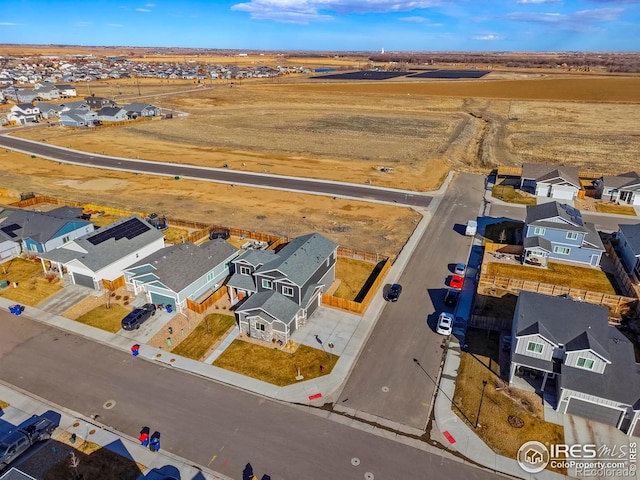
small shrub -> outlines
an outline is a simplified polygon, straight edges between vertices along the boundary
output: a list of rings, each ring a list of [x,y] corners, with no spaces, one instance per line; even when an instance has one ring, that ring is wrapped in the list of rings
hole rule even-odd
[[[115,300],[120,300],[122,297],[120,295],[116,295],[115,298]]]

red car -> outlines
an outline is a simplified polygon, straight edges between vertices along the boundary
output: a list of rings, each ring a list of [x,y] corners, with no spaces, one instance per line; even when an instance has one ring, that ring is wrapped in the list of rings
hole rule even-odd
[[[459,275],[452,275],[450,280],[449,287],[455,289],[462,289],[462,288],[464,281],[464,277],[463,277]]]

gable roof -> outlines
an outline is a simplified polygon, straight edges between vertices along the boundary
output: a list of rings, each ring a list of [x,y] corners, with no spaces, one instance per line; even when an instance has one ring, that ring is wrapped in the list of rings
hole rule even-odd
[[[40,256],[46,259],[62,263],[66,263],[76,260],[94,272],[98,271],[124,257],[139,250],[160,238],[164,238],[162,232],[154,228],[136,214],[122,219],[74,240],[68,244]],[[139,232],[135,236],[126,234],[120,230],[128,226],[138,228],[135,232]]]
[[[64,226],[71,222],[78,224],[76,230],[93,224],[89,221],[78,218],[82,213],[82,209],[69,207],[61,207],[49,212],[39,212],[28,210],[17,210],[11,213],[2,223],[0,229],[6,233],[15,241],[24,240],[29,238],[38,243],[43,244],[55,237],[55,234],[61,230]]]
[[[222,239],[215,239],[198,246],[190,242],[166,247],[133,264],[129,269],[135,268],[144,265],[149,265],[154,269],[140,274],[141,275],[152,275],[162,284],[176,293],[180,292],[231,256],[237,253],[237,249]]]
[[[291,324],[300,308],[296,303],[276,291],[270,290],[256,293],[250,296],[237,308],[236,312],[247,312],[253,310],[260,310],[264,312],[274,319],[276,319],[288,325]]]
[[[273,250],[262,250],[248,249],[234,260],[239,261],[241,260],[255,267],[259,265],[263,265],[269,262],[273,259],[276,254]]]
[[[628,246],[634,255],[640,255],[640,222],[639,224],[625,225],[626,224],[619,225],[619,230],[623,235],[626,241]]]
[[[143,111],[144,110],[149,107],[154,108],[158,108],[151,104],[144,103],[138,102],[134,102],[123,106],[124,109],[128,111],[139,112]]]
[[[530,179],[543,182],[554,183],[552,180],[557,179],[561,179],[569,183],[578,188],[580,188],[579,176],[577,167],[567,166],[560,166],[544,164],[530,163],[523,163],[521,177],[523,179]]]
[[[566,230],[586,232],[586,228],[579,210],[566,204],[561,204],[556,201],[535,205],[528,205],[526,209],[526,224],[531,225]]]
[[[256,274],[265,273],[270,271],[277,270],[298,286],[303,286],[335,250],[339,246],[325,237],[318,233],[307,234],[294,239],[287,244],[276,254],[276,258],[256,270]]]
[[[603,186],[617,189],[639,185],[640,185],[640,175],[636,172],[629,172],[618,175],[612,176],[602,176]]]

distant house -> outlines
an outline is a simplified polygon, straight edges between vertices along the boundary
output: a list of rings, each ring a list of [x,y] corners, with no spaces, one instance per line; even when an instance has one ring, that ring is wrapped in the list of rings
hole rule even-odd
[[[97,113],[92,111],[74,110],[61,111],[60,118],[60,123],[65,126],[78,127],[94,127],[99,122]]]
[[[60,207],[48,212],[39,212],[28,210],[17,210],[11,213],[0,225],[0,230],[15,242],[19,242],[23,252],[38,254],[53,250],[58,247],[94,230],[94,225],[89,221],[81,219],[82,213],[82,208]]]
[[[121,122],[127,120],[127,113],[124,109],[117,107],[104,107],[97,111],[97,117],[99,121],[106,122]]]
[[[133,119],[141,117],[153,117],[161,115],[161,108],[155,106],[150,104],[140,103],[135,103],[135,102],[123,106],[123,109],[125,109],[129,118]]]
[[[60,106],[63,107],[63,111],[79,110],[86,112],[92,111],[90,107],[85,101],[66,101],[60,104]]]
[[[231,260],[238,255],[238,250],[223,239],[215,239],[199,246],[192,243],[183,243],[163,248],[133,264],[124,271],[125,280],[129,288],[133,290],[136,295],[141,292],[145,292],[148,302],[155,304],[172,305],[179,313],[186,308],[187,299],[196,300],[208,292],[217,290],[230,273]]]
[[[636,172],[629,172],[620,175],[610,176],[604,176],[594,182],[596,189],[597,196],[602,199],[629,205],[640,205],[640,175]]]
[[[618,248],[621,254],[621,257],[628,270],[634,274],[640,280],[640,224],[634,224],[632,225],[620,225],[619,230],[617,235],[618,239]]]
[[[4,232],[0,228],[0,260],[5,260],[5,259],[20,255],[21,251],[21,247],[20,242],[17,241],[8,234]]]
[[[42,118],[49,120],[58,120],[64,108],[59,105],[40,102],[38,106],[39,107]]]
[[[594,224],[584,222],[580,211],[568,205],[559,203],[555,201],[534,206],[528,206],[523,234],[524,238],[523,242],[524,246],[523,262],[537,264],[546,266],[549,259],[568,261],[595,266],[599,265],[604,246]]]
[[[572,200],[576,198],[581,186],[578,174],[578,170],[576,167],[560,166],[542,164],[524,163],[522,169],[520,189],[528,192],[537,196],[554,198],[568,200]]]
[[[630,435],[640,436],[640,366],[636,363],[633,344],[615,327],[608,325],[608,311],[606,307],[573,300],[569,298],[549,296],[521,290],[518,298],[512,326],[509,383],[513,385],[516,376],[538,377],[539,391],[544,392],[550,384],[555,383],[555,408],[558,412],[572,414],[615,427]]]
[[[89,106],[92,110],[98,110],[104,107],[116,107],[116,101],[102,97],[93,96],[85,97],[85,101]]]
[[[240,302],[235,311],[236,317],[240,331],[260,340],[286,343],[294,331],[305,324],[321,303],[323,292],[335,281],[335,267],[338,245],[317,233],[313,233],[294,239],[278,251],[248,250],[233,260],[234,273],[227,283],[232,305]]]
[[[8,118],[9,120],[13,120],[21,124],[25,124],[28,122],[37,122],[40,120],[41,116],[39,108],[31,103],[21,103],[12,106],[9,113]]]
[[[56,100],[60,98],[60,92],[54,84],[48,82],[44,82],[34,85],[34,91],[40,100]]]
[[[56,86],[60,93],[61,98],[73,97],[77,96],[76,88],[73,86],[66,84],[58,84]]]
[[[124,276],[124,270],[141,259],[150,255],[164,247],[164,237],[162,233],[137,216],[133,215],[120,220],[74,240],[54,250],[40,256],[42,260],[44,269],[45,260],[56,266],[58,271],[62,272],[64,267],[71,276],[74,283],[95,289],[102,289],[101,280],[112,281]]]

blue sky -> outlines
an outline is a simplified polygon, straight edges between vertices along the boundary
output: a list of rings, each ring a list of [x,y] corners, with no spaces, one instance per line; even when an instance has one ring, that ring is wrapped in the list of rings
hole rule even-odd
[[[0,7],[0,43],[195,47],[200,48],[283,50],[388,51],[640,51],[640,0],[269,0],[156,0],[152,2],[107,0],[66,1],[62,0],[7,0]]]

